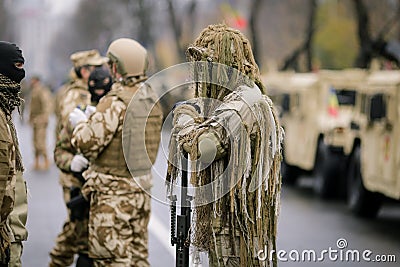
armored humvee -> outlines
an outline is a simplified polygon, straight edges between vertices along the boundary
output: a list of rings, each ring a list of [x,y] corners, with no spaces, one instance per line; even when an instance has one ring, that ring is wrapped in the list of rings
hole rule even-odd
[[[347,200],[349,208],[358,216],[367,217],[372,217],[376,216],[382,203],[383,196],[398,200],[400,199],[400,172],[399,172],[400,160],[400,71],[374,71],[368,77],[361,93],[357,95],[356,106],[356,111],[353,116],[351,124],[351,130],[355,137],[355,141],[351,149],[348,166],[347,187]]]
[[[342,188],[345,180],[342,172],[346,157],[344,151],[350,151],[353,142],[347,141],[348,137],[354,140],[349,129],[350,121],[355,102],[356,93],[362,80],[366,77],[365,71],[357,69],[334,71],[325,70],[318,73],[276,73],[264,76],[264,81],[271,96],[280,111],[281,123],[285,130],[284,147],[282,173],[284,183],[293,184],[301,173],[308,173],[314,175],[314,189],[317,194],[324,198],[332,196]]]

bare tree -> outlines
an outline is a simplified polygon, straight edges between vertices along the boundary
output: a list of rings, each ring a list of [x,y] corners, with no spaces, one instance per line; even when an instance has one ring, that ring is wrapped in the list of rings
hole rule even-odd
[[[138,38],[137,36],[138,41],[146,47],[152,46],[154,41],[153,34],[152,16],[153,12],[152,1],[140,0],[129,0],[133,10],[133,17],[137,18],[139,23],[138,32]]]
[[[192,34],[194,29],[195,23],[195,16],[197,4],[197,0],[192,0],[183,8],[183,12],[181,12],[181,15],[177,15],[176,10],[177,10],[175,4],[174,0],[167,0],[169,19],[175,43],[175,48],[179,61],[184,60],[185,50],[187,45],[183,39],[183,35],[184,31],[181,25],[185,24],[187,30]]]
[[[359,53],[356,59],[355,66],[362,68],[367,68],[372,59],[373,43],[370,33],[370,29],[369,18],[367,10],[362,0],[354,0],[354,5],[356,16],[358,26],[357,31],[360,46]]]
[[[312,70],[312,44],[313,38],[315,31],[315,22],[317,7],[317,0],[309,0],[309,18],[304,41],[288,56],[285,58],[284,63],[281,70],[293,69],[294,70],[299,71],[299,58],[302,53],[305,53],[307,65],[306,68],[307,72]]]
[[[264,1],[262,0],[253,0],[251,5],[250,12],[249,26],[251,34],[251,41],[253,50],[253,54],[257,63],[261,69],[261,63],[259,48],[259,42],[258,37],[259,31],[257,31],[257,23],[261,8],[261,6]]]
[[[377,36],[374,38],[371,33],[370,16],[369,12],[363,0],[353,0],[355,13],[358,27],[357,33],[359,41],[360,49],[354,66],[361,68],[368,68],[371,62],[374,57],[382,57],[394,62],[399,65],[400,61],[399,52],[397,47],[393,48],[393,44],[398,47],[399,43],[388,42],[385,35],[397,24],[400,17],[400,5],[394,15],[386,21],[382,28],[378,31]]]
[[[312,55],[313,49],[313,41],[312,43],[314,32],[315,34],[315,27],[316,29],[315,23],[317,7],[317,1],[315,0],[310,0],[310,13],[307,30],[307,35],[305,45],[306,62],[308,71],[311,71],[313,67],[312,61],[313,59],[313,53]]]
[[[180,42],[182,34],[181,23],[179,22],[175,12],[174,1],[172,0],[168,0],[168,8],[169,18],[173,33],[175,41],[175,46],[177,54],[179,58],[182,58],[182,50],[183,50],[180,44]]]

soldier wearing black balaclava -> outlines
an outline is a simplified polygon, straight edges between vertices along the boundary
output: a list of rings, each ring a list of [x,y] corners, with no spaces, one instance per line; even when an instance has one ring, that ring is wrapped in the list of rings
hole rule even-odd
[[[88,113],[94,107],[90,106],[91,102],[91,96],[88,90],[88,80],[91,73],[96,67],[101,66],[107,62],[107,58],[101,56],[97,49],[91,50],[79,51],[72,54],[70,58],[74,66],[72,75],[71,76],[72,80],[62,94],[57,108],[59,117],[58,125],[56,128],[56,140],[54,152],[54,161],[60,171],[60,185],[62,186],[63,196],[66,204],[70,201],[72,196],[82,187],[82,172],[88,167],[88,160],[77,152],[72,146],[70,141],[73,129],[68,122],[68,115],[75,108],[85,109]],[[91,266],[87,256],[87,218],[77,218],[68,210],[69,216],[64,223],[61,231],[57,236],[55,244],[50,253],[50,259],[49,267],[58,267],[69,266],[73,263],[75,255],[79,254],[76,266]]]
[[[20,91],[20,82],[25,77],[24,62],[24,58],[20,49],[14,44],[7,42],[0,41],[0,163],[0,251],[0,266],[9,266],[10,256],[10,250],[11,242],[15,242],[15,236],[10,226],[9,216],[14,207],[15,195],[16,174],[23,172],[22,158],[20,153],[16,131],[12,119],[12,113],[15,107],[19,107],[22,101],[19,95]]]
[[[90,74],[88,84],[89,91],[91,95],[91,99],[92,105],[97,105],[97,104],[103,96],[107,94],[111,89],[112,83],[112,78],[110,72],[102,68],[97,68]]]

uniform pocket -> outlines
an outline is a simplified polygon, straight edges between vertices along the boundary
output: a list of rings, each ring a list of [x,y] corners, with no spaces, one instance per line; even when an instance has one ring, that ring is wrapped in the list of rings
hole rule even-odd
[[[10,147],[10,143],[4,142],[5,141],[0,141],[0,175],[8,175],[10,172],[11,168],[10,163],[11,165],[10,158],[10,154],[11,152]]]

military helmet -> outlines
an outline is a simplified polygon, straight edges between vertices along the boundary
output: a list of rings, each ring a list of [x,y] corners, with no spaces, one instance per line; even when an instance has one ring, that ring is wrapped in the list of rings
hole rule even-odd
[[[93,49],[92,50],[80,51],[74,53],[70,56],[70,60],[71,60],[75,68],[77,68],[82,67],[86,65],[93,66],[100,66],[108,62],[108,58],[104,57],[102,57],[98,51],[99,50]]]
[[[129,77],[140,76],[145,75],[148,65],[148,59],[147,50],[140,44],[136,41],[132,39],[126,38],[121,38],[112,42],[108,48],[107,55],[112,63],[115,63],[118,73],[125,77]]]

